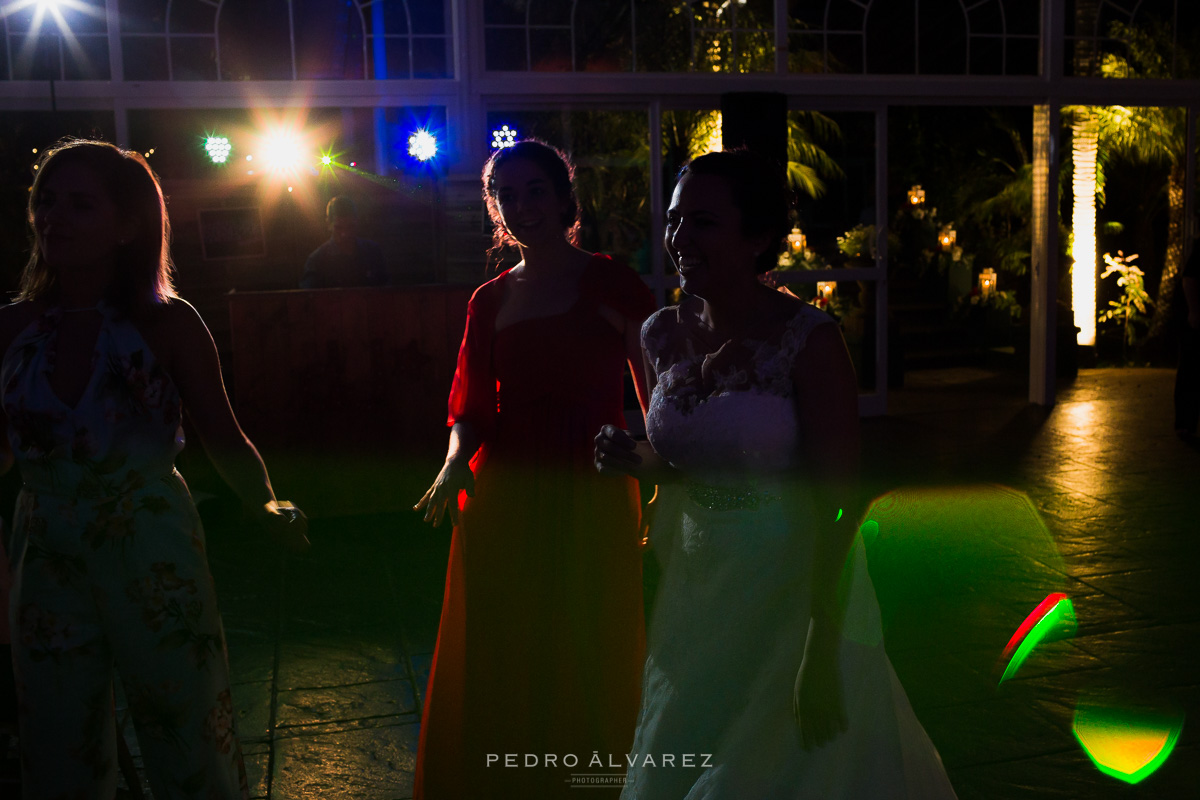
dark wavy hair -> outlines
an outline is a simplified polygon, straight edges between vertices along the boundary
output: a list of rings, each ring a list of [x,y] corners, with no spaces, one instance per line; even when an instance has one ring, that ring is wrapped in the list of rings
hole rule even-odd
[[[766,234],[773,244],[756,258],[755,267],[759,274],[775,268],[783,241],[790,228],[789,212],[792,204],[792,193],[788,188],[783,168],[774,160],[744,148],[712,152],[696,157],[684,165],[677,174],[677,181],[687,174],[718,176],[725,180],[730,189],[733,203],[741,211],[743,235],[750,237]]]
[[[115,277],[106,294],[106,300],[122,313],[127,314],[177,298],[173,278],[174,268],[170,254],[170,225],[159,181],[141,154],[98,140],[67,138],[45,150],[39,159],[27,210],[27,220],[32,231],[35,212],[45,183],[63,164],[80,163],[96,172],[120,215],[133,222],[133,239],[118,245]],[[58,290],[58,275],[42,256],[35,237],[30,257],[20,276],[18,300],[53,300]]]
[[[489,216],[493,224],[493,245],[489,253],[497,254],[505,247],[516,246],[516,242],[503,225],[495,191],[495,172],[500,166],[515,160],[525,160],[538,166],[547,176],[556,193],[567,200],[568,205],[560,221],[566,238],[574,245],[578,244],[580,223],[579,205],[574,186],[574,165],[566,153],[540,140],[534,139],[524,139],[509,147],[498,149],[485,163],[482,173],[483,195]]]

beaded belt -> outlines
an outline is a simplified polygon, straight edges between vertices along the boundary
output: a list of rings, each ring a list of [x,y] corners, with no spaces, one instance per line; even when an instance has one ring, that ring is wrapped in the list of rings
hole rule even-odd
[[[687,494],[692,501],[702,507],[712,511],[755,510],[768,504],[782,500],[781,496],[765,490],[758,490],[748,487],[727,488],[715,487],[690,481],[686,485]]]

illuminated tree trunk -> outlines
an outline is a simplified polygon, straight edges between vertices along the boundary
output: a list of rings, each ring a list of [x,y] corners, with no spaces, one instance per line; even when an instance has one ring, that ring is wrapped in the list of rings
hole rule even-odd
[[[1168,190],[1169,210],[1167,243],[1161,278],[1155,302],[1155,306],[1147,338],[1152,339],[1163,334],[1169,321],[1170,308],[1177,275],[1182,265],[1184,245],[1185,223],[1185,164],[1177,158],[1171,165],[1168,178]]]
[[[1073,189],[1072,240],[1072,301],[1075,325],[1080,328],[1077,341],[1083,345],[1094,345],[1097,319],[1096,306],[1096,271],[1097,259],[1095,234],[1096,226],[1096,162],[1098,150],[1099,128],[1096,113],[1090,108],[1080,108],[1075,112],[1072,127]]]
[[[1074,322],[1080,329],[1077,342],[1084,345],[1094,345],[1097,320],[1096,301],[1096,274],[1097,260],[1095,234],[1096,228],[1096,162],[1098,151],[1099,127],[1096,112],[1090,108],[1079,108],[1074,116],[1072,128],[1073,187],[1072,244],[1072,303]],[[1073,58],[1074,75],[1078,77],[1087,77],[1096,74],[1097,61],[1096,34],[1098,0],[1078,0],[1075,4],[1075,40]]]

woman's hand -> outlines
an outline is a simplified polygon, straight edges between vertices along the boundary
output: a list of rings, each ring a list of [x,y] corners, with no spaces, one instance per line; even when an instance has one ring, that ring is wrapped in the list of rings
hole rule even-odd
[[[470,498],[474,496],[474,476],[468,464],[463,460],[456,458],[448,458],[434,482],[424,495],[413,507],[416,511],[425,510],[424,521],[431,522],[435,528],[439,526],[443,517],[447,512],[452,525],[457,525],[459,513],[458,502],[459,491],[465,490]]]
[[[256,516],[257,521],[263,526],[274,541],[291,553],[299,554],[308,550],[311,545],[307,535],[307,518],[303,512],[289,503],[272,500],[264,505]]]
[[[650,483],[661,483],[665,478],[671,467],[655,452],[649,441],[636,441],[628,432],[611,425],[604,425],[595,439],[595,466],[600,474],[628,475]]]
[[[799,729],[802,746],[806,751],[821,746],[834,739],[846,730],[847,724],[840,679],[836,646],[819,646],[814,641],[814,637],[810,633],[803,660],[796,677],[793,701],[793,713]]]

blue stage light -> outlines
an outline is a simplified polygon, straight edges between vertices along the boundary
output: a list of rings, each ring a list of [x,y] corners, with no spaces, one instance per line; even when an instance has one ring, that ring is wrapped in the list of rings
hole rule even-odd
[[[438,153],[438,145],[436,137],[432,134],[425,130],[418,130],[408,138],[408,154],[419,161],[424,162],[433,158]]]

